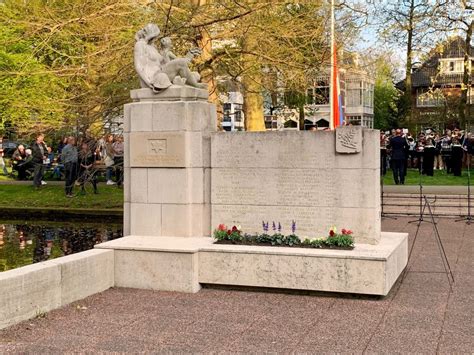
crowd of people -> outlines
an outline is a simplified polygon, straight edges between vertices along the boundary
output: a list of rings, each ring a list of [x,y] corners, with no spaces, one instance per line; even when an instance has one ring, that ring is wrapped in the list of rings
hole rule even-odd
[[[395,129],[389,132],[381,132],[380,137],[381,161],[381,173],[385,176],[387,169],[392,168],[395,185],[404,184],[408,167],[418,169],[419,173],[429,176],[434,176],[434,170],[444,170],[449,174],[456,176],[461,176],[463,167],[470,167],[472,163],[472,158],[474,154],[474,135],[470,132],[465,132],[458,129],[451,130],[447,129],[441,133],[428,129],[415,136],[411,135],[409,131],[405,129]]]
[[[52,147],[47,145],[44,140],[44,134],[38,134],[34,143],[27,150],[24,145],[19,145],[12,155],[12,169],[18,172],[18,178],[22,180],[26,179],[28,171],[33,178],[33,184],[37,189],[46,184],[43,177],[46,169],[53,169],[53,176],[60,177],[64,175],[66,196],[73,197],[73,188],[77,183],[81,188],[81,192],[85,192],[85,184],[91,183],[94,193],[98,193],[97,180],[99,172],[105,169],[106,184],[121,186],[123,182],[123,160],[124,152],[123,137],[109,134],[98,140],[85,136],[78,139],[72,136],[66,137],[57,145],[57,149],[53,151]]]

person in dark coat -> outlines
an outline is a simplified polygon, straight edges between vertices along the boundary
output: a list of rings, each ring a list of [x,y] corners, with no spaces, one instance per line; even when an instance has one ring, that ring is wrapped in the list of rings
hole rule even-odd
[[[74,182],[76,181],[77,175],[78,154],[77,149],[75,145],[75,138],[71,136],[72,137],[68,137],[66,146],[62,148],[62,152],[61,154],[64,165],[65,173],[65,192],[67,197],[73,197],[72,191],[73,193]]]
[[[453,139],[452,137],[452,154],[451,159],[452,171],[454,176],[461,176],[462,172],[462,164],[464,152],[464,150],[460,141],[458,137],[454,137]]]
[[[452,171],[452,135],[451,131],[449,130],[450,129],[446,130],[445,134],[441,139],[441,154],[443,161],[444,166],[446,169],[446,171],[449,175]]]
[[[428,138],[425,145],[424,149],[423,166],[423,172],[428,176],[433,176],[434,164],[435,157],[436,153],[436,148],[434,144],[434,142],[432,138]]]
[[[37,137],[35,143],[31,146],[32,156],[32,162],[34,165],[34,176],[33,183],[36,188],[41,188],[44,172],[44,161],[46,160],[48,153],[47,148],[44,142],[44,136],[41,132]]]
[[[382,131],[380,135],[380,147],[381,167],[381,175],[384,176],[386,175],[387,167],[387,140],[388,140],[384,132]]]
[[[391,157],[392,165],[394,180],[395,184],[404,184],[405,180],[405,163],[407,158],[406,153],[408,149],[408,145],[406,139],[401,136],[401,129],[396,129],[396,135],[390,139]]]

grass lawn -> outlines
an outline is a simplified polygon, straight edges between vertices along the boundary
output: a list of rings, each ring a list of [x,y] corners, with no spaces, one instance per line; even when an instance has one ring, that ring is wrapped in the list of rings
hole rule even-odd
[[[457,177],[450,174],[446,174],[445,170],[434,170],[434,176],[432,177],[424,175],[421,176],[422,184],[426,186],[440,186],[467,185],[468,179],[467,174],[468,176],[467,170],[463,169],[461,177]],[[419,185],[419,173],[417,169],[409,169],[405,181],[405,185]],[[384,178],[384,185],[394,185],[393,174],[392,170],[388,170]],[[471,170],[471,184],[474,183],[473,179],[474,175]]]
[[[74,187],[75,198],[66,198],[63,185],[59,186],[48,185],[37,190],[31,185],[0,185],[0,208],[17,207],[34,207],[57,208],[75,208],[98,209],[115,209],[123,207],[123,189],[120,189],[115,186],[109,186],[102,184],[98,186],[99,194],[96,195],[90,192],[85,195],[79,195],[79,187]]]

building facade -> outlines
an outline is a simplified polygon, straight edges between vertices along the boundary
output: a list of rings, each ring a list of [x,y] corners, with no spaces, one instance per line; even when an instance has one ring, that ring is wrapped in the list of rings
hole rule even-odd
[[[365,71],[352,64],[351,66],[340,70],[340,83],[345,119],[347,124],[358,125],[369,128],[373,128],[374,122],[374,79]],[[329,84],[331,75],[327,74],[316,78],[313,87],[310,87],[307,92],[307,104],[305,107],[305,129],[315,126],[319,129],[329,127],[330,115],[330,107],[329,103],[330,89]]]
[[[229,92],[223,104],[223,116],[221,124],[223,131],[241,131],[245,130],[245,122],[243,110],[243,95],[239,92]]]
[[[420,128],[427,127],[432,127],[440,131],[446,127],[463,126],[469,122],[471,107],[474,99],[472,90],[470,90],[473,77],[474,61],[474,48],[470,47],[469,59],[467,64],[469,73],[467,116],[468,122],[460,122],[459,118],[459,108],[461,96],[461,89],[463,85],[465,46],[464,40],[459,37],[454,37],[432,50],[429,54],[427,59],[412,71],[412,104],[413,108],[412,123]]]

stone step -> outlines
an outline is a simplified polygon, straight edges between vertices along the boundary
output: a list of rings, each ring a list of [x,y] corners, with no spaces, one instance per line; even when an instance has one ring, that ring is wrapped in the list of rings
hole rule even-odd
[[[469,201],[466,195],[434,195],[430,194],[426,196],[430,203],[433,214],[440,216],[464,216],[468,214]],[[383,212],[386,214],[419,214],[419,202],[420,204],[419,194],[405,194],[387,193],[383,195]],[[474,209],[474,195],[470,202],[472,208]]]

